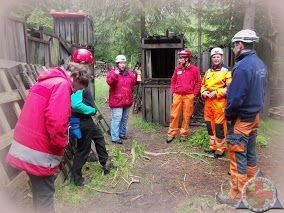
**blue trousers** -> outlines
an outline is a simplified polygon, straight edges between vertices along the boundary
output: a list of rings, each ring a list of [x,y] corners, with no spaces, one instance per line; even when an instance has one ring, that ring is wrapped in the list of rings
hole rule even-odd
[[[112,108],[111,121],[111,133],[112,141],[116,141],[120,139],[120,137],[126,136],[127,130],[127,124],[129,112],[130,107],[120,107],[118,108]]]

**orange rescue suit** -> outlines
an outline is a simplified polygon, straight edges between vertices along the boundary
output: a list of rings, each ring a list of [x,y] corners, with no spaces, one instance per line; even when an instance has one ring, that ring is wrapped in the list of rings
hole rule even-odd
[[[232,80],[231,73],[228,68],[222,65],[218,67],[212,67],[206,71],[202,81],[201,90],[201,94],[206,91],[211,92],[216,90],[217,95],[213,98],[204,98],[205,102],[204,111],[204,118],[206,122],[208,133],[210,137],[210,145],[209,143],[211,149],[216,151],[217,150],[221,151],[222,153],[226,151],[225,134],[226,136],[226,122],[224,113],[226,105],[226,98],[227,88],[231,81]]]

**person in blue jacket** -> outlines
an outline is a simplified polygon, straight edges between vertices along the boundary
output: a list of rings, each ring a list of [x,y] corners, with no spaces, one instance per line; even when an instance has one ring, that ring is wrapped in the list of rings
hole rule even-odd
[[[225,111],[225,115],[228,122],[228,135],[226,139],[228,146],[228,156],[230,160],[231,188],[227,196],[220,193],[218,193],[216,197],[220,203],[234,205],[240,200],[242,194],[242,190],[246,182],[255,176],[257,171],[256,152],[256,143],[257,129],[260,123],[259,114],[262,109],[264,104],[265,86],[267,74],[267,69],[264,63],[257,55],[253,48],[254,43],[259,41],[259,38],[253,30],[246,29],[236,33],[232,40],[233,44],[233,50],[237,62],[232,70],[232,81],[228,89],[227,96],[227,103]]]
[[[91,144],[93,140],[94,142],[99,159],[99,161],[103,168],[105,174],[109,173],[111,168],[112,164],[106,149],[104,137],[102,132],[98,125],[93,121],[92,116],[95,115],[96,111],[93,98],[91,93],[88,89],[89,82],[90,78],[87,70],[82,69],[72,73],[71,75],[74,79],[73,84],[75,92],[71,96],[72,118],[80,118],[80,129],[82,134],[82,138],[77,139],[77,145],[72,168],[71,169],[71,179],[75,185],[82,186],[86,184],[90,181],[90,178],[84,178],[82,175],[82,167],[86,162],[89,154],[91,150]],[[80,65],[81,68],[84,66]]]

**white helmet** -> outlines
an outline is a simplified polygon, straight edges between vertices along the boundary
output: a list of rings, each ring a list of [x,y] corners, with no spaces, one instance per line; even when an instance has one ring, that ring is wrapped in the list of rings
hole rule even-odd
[[[116,64],[117,63],[122,62],[126,62],[126,57],[123,55],[117,55],[115,59]]]
[[[224,54],[223,50],[219,47],[216,47],[212,49],[210,55],[210,57],[216,54],[223,55]]]
[[[255,31],[248,29],[244,29],[246,30],[242,30],[236,33],[232,39],[232,42],[236,42],[239,41],[247,43],[258,42],[259,42],[259,38],[256,34]]]

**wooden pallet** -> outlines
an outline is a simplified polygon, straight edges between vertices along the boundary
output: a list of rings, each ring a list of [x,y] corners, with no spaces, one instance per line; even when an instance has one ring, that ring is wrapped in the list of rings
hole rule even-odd
[[[35,83],[36,79],[39,74],[43,69],[42,67],[35,65],[22,64],[21,63],[13,67],[2,65],[6,63],[1,63],[0,72],[0,181],[0,188],[11,185],[14,181],[22,177],[23,174],[19,171],[12,168],[8,166],[5,162],[5,158],[9,149],[11,142],[13,138],[13,130],[15,126],[25,99],[27,95],[27,90]]]
[[[275,118],[275,119],[279,119],[283,120],[284,118],[284,106],[280,106],[276,107],[272,107],[268,110],[269,116]]]

